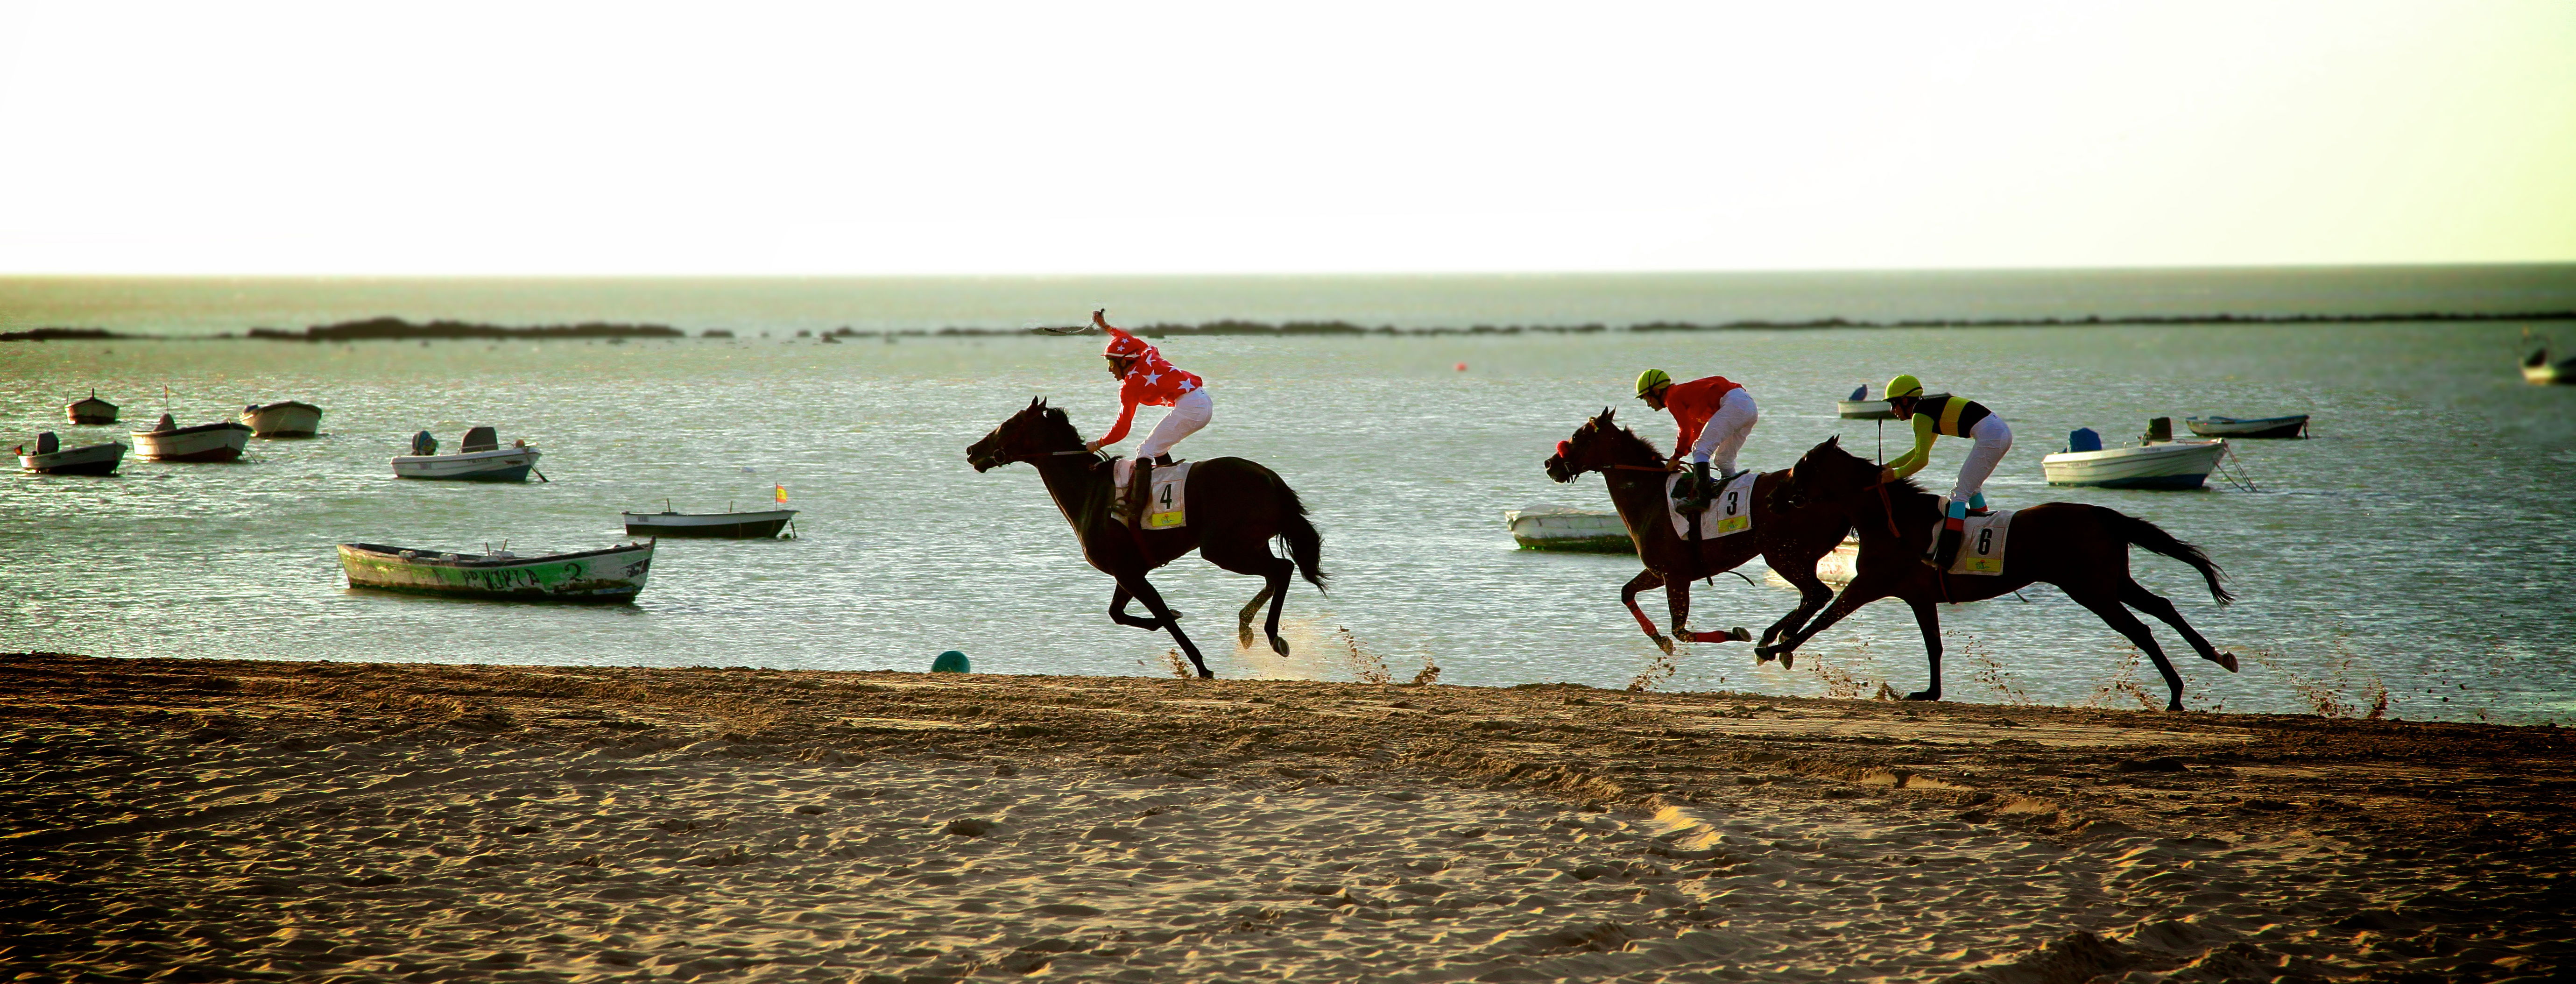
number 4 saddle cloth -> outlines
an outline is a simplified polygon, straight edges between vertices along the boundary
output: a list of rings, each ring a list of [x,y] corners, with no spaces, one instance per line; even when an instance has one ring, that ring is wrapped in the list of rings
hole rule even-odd
[[[1723,484],[1700,517],[1700,537],[1704,540],[1745,532],[1751,528],[1753,489],[1759,473],[1748,468]],[[1677,535],[1686,541],[1691,537],[1691,515],[1678,509],[1682,501],[1674,496],[1682,482],[1688,479],[1688,472],[1676,472],[1667,481],[1666,497],[1667,511]]]
[[[1150,472],[1150,496],[1142,525],[1148,530],[1175,528],[1186,525],[1185,498],[1188,475],[1194,462],[1181,461],[1170,465],[1157,465]],[[1127,517],[1126,498],[1133,473],[1133,460],[1120,457],[1113,465],[1113,479],[1117,495],[1113,507],[1113,516],[1124,526]]]
[[[1969,515],[1964,522],[1964,539],[1948,573],[1960,575],[2000,575],[2004,569],[2008,530],[2015,510],[1997,510],[1986,513]],[[1942,523],[1936,520],[1933,529],[1934,543],[1938,541]],[[1943,510],[1947,509],[1947,500],[1941,500]]]

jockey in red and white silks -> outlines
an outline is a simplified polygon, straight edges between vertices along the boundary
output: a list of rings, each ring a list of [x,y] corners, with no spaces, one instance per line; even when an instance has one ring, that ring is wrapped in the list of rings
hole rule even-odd
[[[1140,446],[1135,457],[1141,462],[1167,457],[1175,443],[1204,427],[1212,420],[1213,403],[1200,377],[1173,367],[1154,346],[1106,323],[1102,313],[1095,311],[1094,322],[1111,337],[1103,353],[1114,376],[1120,379],[1121,412],[1110,431],[1085,446],[1092,451],[1118,443],[1128,435],[1138,406],[1147,404],[1171,407]]]

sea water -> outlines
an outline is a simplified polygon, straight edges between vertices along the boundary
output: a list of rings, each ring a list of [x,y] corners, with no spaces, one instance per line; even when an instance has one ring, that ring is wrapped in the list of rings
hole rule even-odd
[[[1776,470],[1825,437],[1878,454],[1879,425],[1835,417],[1835,399],[1901,371],[1989,405],[2011,422],[2017,443],[1986,488],[1999,507],[2074,500],[2122,509],[2207,549],[2242,599],[2219,608],[2189,567],[2133,550],[2132,571],[2245,668],[2228,675],[2149,622],[2185,677],[2190,707],[2250,711],[2385,712],[2410,718],[2575,721],[2576,388],[2525,386],[2515,371],[2525,323],[2341,323],[1344,337],[1179,337],[1163,342],[1171,360],[1209,380],[1215,423],[1181,447],[1186,457],[1242,456],[1268,464],[1301,492],[1322,532],[1328,595],[1297,581],[1285,609],[1291,657],[1235,648],[1232,615],[1260,586],[1189,557],[1153,575],[1220,675],[1348,679],[1383,666],[1399,681],[1434,663],[1444,684],[1557,682],[1804,695],[1916,690],[1924,681],[1921,639],[1904,605],[1882,601],[1808,643],[1795,670],[1756,664],[1746,644],[1691,644],[1666,666],[1617,601],[1636,560],[1516,550],[1501,514],[1537,500],[1607,509],[1599,477],[1552,484],[1539,467],[1552,445],[1601,408],[1668,445],[1673,424],[1628,397],[1639,369],[1728,376],[1752,387],[1763,411],[1743,463]],[[167,409],[184,424],[222,420],[246,404],[296,398],[325,408],[321,438],[256,442],[238,465],[128,463],[114,478],[0,475],[0,648],[103,655],[913,670],[954,648],[991,673],[1167,674],[1169,639],[1108,622],[1109,579],[1084,565],[1069,530],[1026,465],[975,474],[962,449],[1038,395],[1096,436],[1117,409],[1095,337],[798,339],[800,324],[1007,324],[993,309],[897,323],[794,294],[765,309],[757,286],[731,285],[682,304],[688,318],[556,299],[518,314],[467,288],[464,317],[521,324],[605,317],[732,328],[736,339],[308,343],[166,339],[0,344],[0,442],[121,440],[124,427],[68,427],[60,406],[95,387],[140,425]],[[332,545],[360,541],[466,552],[593,549],[624,541],[620,511],[767,509],[780,486],[798,511],[795,540],[663,540],[648,588],[632,606],[564,607],[468,602],[347,590]],[[1946,696],[1957,700],[2134,706],[2164,689],[2123,638],[2044,584],[1995,601],[1943,608]],[[2083,425],[2128,444],[2153,416],[2314,414],[2312,440],[2235,443],[2259,491],[2148,492],[2047,487],[2038,460]],[[195,281],[84,301],[127,314],[60,319],[63,284],[10,282],[11,324],[86,324],[169,333],[278,324],[282,290],[224,301]],[[387,462],[422,428],[447,441],[482,423],[543,449],[543,483],[492,485],[395,480]],[[1431,290],[1411,324],[1582,324],[1587,290],[1600,310],[1723,321],[1745,309],[1641,306],[1578,282],[1536,308],[1443,314]],[[1694,628],[1764,627],[1796,603],[1759,566],[1694,587]],[[1930,277],[1949,308],[1916,304],[1904,316],[1978,316],[1999,308],[2075,317],[2104,310],[2076,285],[2032,301],[2030,279],[1996,302]],[[328,284],[314,316],[444,315],[430,287]],[[2523,295],[2394,296],[2392,310],[2566,306],[2565,276]],[[1965,448],[1944,439],[1923,478],[1945,489]],[[1837,293],[1818,287],[1778,316],[1832,317]],[[1106,301],[1086,282],[1054,320],[1073,322]],[[1247,302],[1234,317],[1336,316]],[[1911,435],[1891,425],[1883,452],[1893,456]]]

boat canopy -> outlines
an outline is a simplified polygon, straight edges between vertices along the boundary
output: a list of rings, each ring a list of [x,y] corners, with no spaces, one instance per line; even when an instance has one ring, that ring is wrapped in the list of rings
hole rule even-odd
[[[36,445],[36,453],[40,455],[56,453],[60,450],[60,444],[58,436],[53,432],[48,431],[38,434]]]
[[[469,429],[462,439],[459,451],[465,453],[496,450],[498,446],[496,429],[488,426],[477,426]]]

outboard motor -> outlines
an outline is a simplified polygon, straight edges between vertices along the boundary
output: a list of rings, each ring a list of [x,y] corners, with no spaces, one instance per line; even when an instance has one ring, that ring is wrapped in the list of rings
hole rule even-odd
[[[436,455],[438,448],[438,443],[434,436],[427,430],[422,430],[414,435],[411,441],[411,454],[418,456]]]
[[[469,429],[464,436],[459,449],[460,453],[470,453],[497,450],[498,446],[496,429],[488,426],[477,426]]]
[[[2069,453],[2091,452],[2104,450],[2099,433],[2090,428],[2079,428],[2070,432],[2067,448]]]
[[[60,449],[60,443],[57,435],[53,432],[40,432],[37,438],[35,453],[40,455],[57,453]]]

